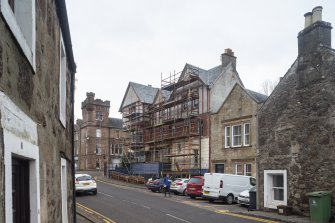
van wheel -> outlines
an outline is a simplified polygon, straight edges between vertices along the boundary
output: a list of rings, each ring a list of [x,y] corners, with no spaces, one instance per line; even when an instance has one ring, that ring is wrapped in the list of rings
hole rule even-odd
[[[234,199],[233,195],[229,194],[226,198],[225,200],[227,204],[231,205],[232,204],[233,204]]]

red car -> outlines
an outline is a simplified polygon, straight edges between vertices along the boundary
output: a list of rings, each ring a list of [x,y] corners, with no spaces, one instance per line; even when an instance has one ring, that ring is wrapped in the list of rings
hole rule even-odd
[[[195,199],[197,197],[201,197],[202,195],[202,187],[204,184],[204,177],[202,176],[194,176],[193,175],[187,184],[186,192],[189,197],[190,195],[190,198]]]

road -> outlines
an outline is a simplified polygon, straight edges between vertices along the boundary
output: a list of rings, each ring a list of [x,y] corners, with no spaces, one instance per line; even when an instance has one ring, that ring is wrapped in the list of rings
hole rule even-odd
[[[213,211],[214,209],[199,207],[195,204],[198,202],[187,197],[177,196],[173,195],[165,198],[163,194],[157,193],[152,193],[151,191],[147,190],[126,187],[100,182],[98,184],[98,193],[96,196],[90,195],[77,196],[77,202],[80,207],[87,208],[88,211],[93,212],[101,216],[102,222],[131,223],[133,222],[140,223],[204,223],[223,222],[227,223],[266,222],[272,222],[265,220],[226,213],[223,211]]]

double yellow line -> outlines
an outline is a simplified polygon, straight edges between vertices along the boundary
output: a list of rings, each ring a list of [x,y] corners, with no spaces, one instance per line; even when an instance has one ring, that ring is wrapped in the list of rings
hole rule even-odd
[[[222,214],[236,217],[241,218],[242,218],[255,221],[267,223],[279,223],[276,221],[274,221],[260,218],[256,217],[249,216],[241,214],[233,213],[232,213],[227,210],[216,210],[215,212],[219,214]]]
[[[105,216],[85,206],[77,202],[76,204],[78,209],[79,208],[83,209],[83,210],[91,215],[93,215],[101,220],[101,222],[106,223],[116,223],[116,222]]]

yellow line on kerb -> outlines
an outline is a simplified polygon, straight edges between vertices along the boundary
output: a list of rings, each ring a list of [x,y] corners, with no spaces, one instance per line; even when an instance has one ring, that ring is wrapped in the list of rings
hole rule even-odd
[[[77,206],[84,209],[87,212],[92,214],[93,213],[97,215],[102,218],[102,220],[106,223],[116,223],[116,222],[105,216],[85,206],[77,202]]]
[[[272,223],[278,223],[278,222],[270,220],[263,219],[256,217],[249,216],[240,214],[232,213],[227,210],[216,210],[215,212],[219,214],[229,215],[232,216],[246,219],[250,220],[259,221],[257,222]]]

